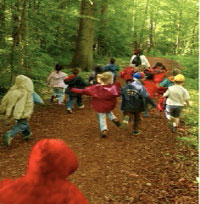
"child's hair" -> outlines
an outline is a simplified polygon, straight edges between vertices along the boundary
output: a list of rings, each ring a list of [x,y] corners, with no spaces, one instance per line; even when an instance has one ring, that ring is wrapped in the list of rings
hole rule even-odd
[[[153,79],[154,74],[152,73],[147,73],[145,74],[146,78],[146,79],[150,80],[154,80]]]
[[[101,83],[101,82],[106,85],[110,84],[111,83],[112,83],[113,78],[113,74],[110,72],[105,72],[101,74],[98,74],[97,77],[97,81]]]
[[[72,69],[72,73],[75,75],[78,75],[80,71],[81,70],[77,67]]]
[[[110,63],[113,64],[115,63],[115,59],[114,58],[110,58]]]
[[[58,63],[55,65],[55,71],[56,69],[57,73],[61,70],[62,70],[63,66]]]
[[[136,48],[133,50],[133,53],[136,55],[142,55],[143,52],[142,49]]]
[[[157,62],[154,66],[153,68],[155,69],[156,67],[160,67],[164,66],[161,62]]]
[[[147,66],[145,65],[139,65],[139,66],[135,68],[137,72],[144,72],[147,68]]]
[[[95,65],[93,68],[93,70],[94,70],[96,74],[103,73],[104,72],[103,68],[99,65]]]
[[[172,76],[176,76],[176,75],[180,74],[181,71],[179,71],[181,70],[176,68],[171,71]]]
[[[162,70],[166,70],[166,67],[162,64],[161,68]]]

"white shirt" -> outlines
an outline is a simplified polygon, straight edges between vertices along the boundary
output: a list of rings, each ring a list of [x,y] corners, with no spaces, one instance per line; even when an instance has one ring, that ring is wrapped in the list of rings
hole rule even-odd
[[[184,106],[185,99],[186,100],[190,99],[190,97],[188,91],[180,85],[175,84],[175,85],[169,87],[167,91],[163,94],[163,96],[167,96],[168,97],[166,101],[167,106],[168,105],[183,106]]]
[[[144,55],[140,55],[141,63],[141,65],[145,65],[146,67],[150,67],[150,64],[146,57]],[[137,56],[135,55],[134,55],[131,57],[130,64],[133,65],[132,63],[133,59]]]

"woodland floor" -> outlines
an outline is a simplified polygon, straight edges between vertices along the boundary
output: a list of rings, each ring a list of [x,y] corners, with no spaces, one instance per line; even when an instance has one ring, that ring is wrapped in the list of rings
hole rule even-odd
[[[79,162],[79,168],[69,179],[82,191],[91,204],[105,204],[109,203],[118,204],[194,204],[198,203],[198,184],[195,182],[198,175],[198,152],[190,146],[186,145],[177,139],[177,136],[181,137],[187,135],[187,129],[182,121],[179,133],[172,133],[167,125],[164,115],[159,113],[155,109],[150,111],[150,118],[143,118],[141,128],[142,134],[135,136],[131,135],[132,128],[131,123],[126,130],[118,128],[108,121],[109,135],[106,139],[100,138],[97,119],[97,114],[90,108],[89,98],[84,96],[85,109],[81,110],[75,109],[73,114],[67,114],[65,106],[58,106],[49,104],[42,106],[36,106],[35,110],[30,122],[33,135],[29,142],[24,142],[20,136],[16,136],[12,142],[11,146],[7,148],[0,145],[0,179],[8,177],[16,178],[25,173],[29,153],[32,146],[39,140],[43,138],[61,138],[70,146],[77,155]],[[172,60],[161,58],[148,58],[151,64],[160,61],[164,63],[169,70],[178,65]],[[120,99],[118,99],[118,104],[113,112],[122,120],[122,114],[120,110]],[[0,135],[10,128],[0,124]]]

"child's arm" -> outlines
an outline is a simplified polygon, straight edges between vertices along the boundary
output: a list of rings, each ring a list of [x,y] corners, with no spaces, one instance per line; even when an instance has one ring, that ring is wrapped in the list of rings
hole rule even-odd
[[[190,103],[189,100],[185,100],[185,101],[187,105],[187,107],[190,107]]]
[[[85,95],[87,95],[91,96],[89,89],[90,90],[89,88],[82,89],[72,88],[69,90],[74,93]]]

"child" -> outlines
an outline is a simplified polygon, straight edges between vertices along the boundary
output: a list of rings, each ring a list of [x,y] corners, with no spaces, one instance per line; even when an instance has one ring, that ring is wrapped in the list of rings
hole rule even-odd
[[[88,80],[89,84],[95,85],[96,83],[97,85],[97,79],[96,78],[97,74],[100,74],[104,72],[104,70],[100,65],[96,65],[93,67],[93,71],[89,76]]]
[[[29,140],[31,133],[30,128],[28,123],[28,119],[30,118],[33,111],[33,98],[32,94],[34,93],[34,89],[32,80],[26,76],[22,75],[18,75],[16,78],[15,83],[9,90],[5,96],[3,98],[0,108],[0,113],[4,115],[7,118],[13,118],[18,121],[16,123],[11,130],[7,131],[3,136],[3,143],[6,147],[10,145],[12,140],[17,133],[21,133],[24,140],[27,141]]]
[[[171,75],[166,78],[161,82],[160,82],[158,86],[160,87],[164,87],[168,88],[170,86],[174,85],[174,77],[179,74],[180,74],[180,70],[178,69],[173,69],[170,74]]]
[[[135,67],[138,67],[140,65],[145,65],[145,67],[149,68],[150,66],[150,64],[146,57],[143,55],[143,51],[140,49],[134,49],[133,52],[133,56],[131,57],[130,64],[131,64]]]
[[[107,71],[105,72],[109,71],[113,73],[113,83],[115,81],[117,76],[117,71],[118,73],[119,69],[117,65],[115,65],[115,61],[117,61],[113,58],[110,58],[110,64],[108,64],[104,67],[104,71]]]
[[[58,64],[56,64],[55,67],[55,71],[51,72],[51,73],[47,78],[47,83],[52,89],[53,87],[53,95],[51,97],[50,102],[54,102],[52,101],[57,97],[58,97],[57,104],[60,105],[62,104],[64,97],[64,93],[65,85],[63,81],[66,76],[67,78],[67,74],[61,71],[63,67],[62,65]]]
[[[141,120],[141,111],[142,113],[145,109],[145,104],[146,102],[151,104],[154,108],[155,106],[155,105],[153,101],[150,98],[141,82],[141,80],[143,77],[143,73],[135,73],[133,76],[133,82],[125,86],[121,89],[122,101],[121,105],[121,109],[123,112],[124,118],[123,116],[122,126],[120,127],[125,128],[129,121],[129,115],[133,116],[134,118],[133,132],[131,132],[135,135],[140,134],[139,128]]]
[[[165,66],[160,62],[157,62],[152,69],[153,70],[154,78],[153,77],[154,82],[158,85],[165,77],[167,70]]]
[[[85,197],[75,185],[68,180],[66,178],[76,171],[78,164],[77,158],[73,151],[61,140],[57,139],[42,139],[34,145],[30,154],[26,174],[16,179],[6,179],[0,182],[0,203],[5,204],[70,204],[74,203],[85,204],[89,204]]]
[[[171,130],[172,132],[176,132],[179,124],[179,118],[181,114],[181,112],[185,102],[189,107],[189,101],[190,97],[188,91],[182,86],[185,80],[185,77],[181,74],[179,74],[174,77],[174,85],[169,87],[163,96],[167,97],[166,104],[166,109],[168,112],[168,119],[173,122],[172,123]]]
[[[127,84],[132,81],[132,76],[134,72],[135,74],[135,70],[133,65],[131,63],[129,66],[120,71],[120,75],[119,73],[120,78],[121,78],[126,81],[126,85]]]
[[[149,95],[149,97],[153,100],[154,97],[157,91],[157,87],[154,81],[153,80],[153,73],[147,73],[146,76],[145,80],[143,80],[143,83],[142,81],[144,87],[145,87],[146,90]],[[148,111],[148,106],[146,106],[143,116],[146,117],[148,117],[148,114],[147,109]]]
[[[101,133],[101,137],[105,138],[107,136],[108,128],[107,129],[106,115],[118,128],[120,125],[120,123],[116,116],[111,112],[115,107],[117,102],[116,98],[119,97],[120,93],[120,85],[121,84],[117,83],[112,84],[113,76],[114,75],[110,72],[105,72],[97,75],[97,81],[100,83],[89,87],[88,87],[84,89],[78,89],[72,88],[71,91],[75,93],[83,94],[87,95],[92,96],[91,104],[94,110],[97,112],[98,116],[99,125]]]
[[[70,90],[72,88],[79,88],[81,89],[88,85],[88,83],[85,83],[83,79],[78,75],[79,73],[79,68],[75,68],[73,69],[72,70],[72,75],[64,79],[64,83],[69,86],[68,87],[65,91],[65,92],[69,97],[69,98],[66,104],[67,110],[69,114],[72,114],[72,110],[74,105],[74,100],[76,99],[77,104],[79,109],[83,109],[84,107],[84,106],[82,102],[82,96],[79,94],[72,93]]]

